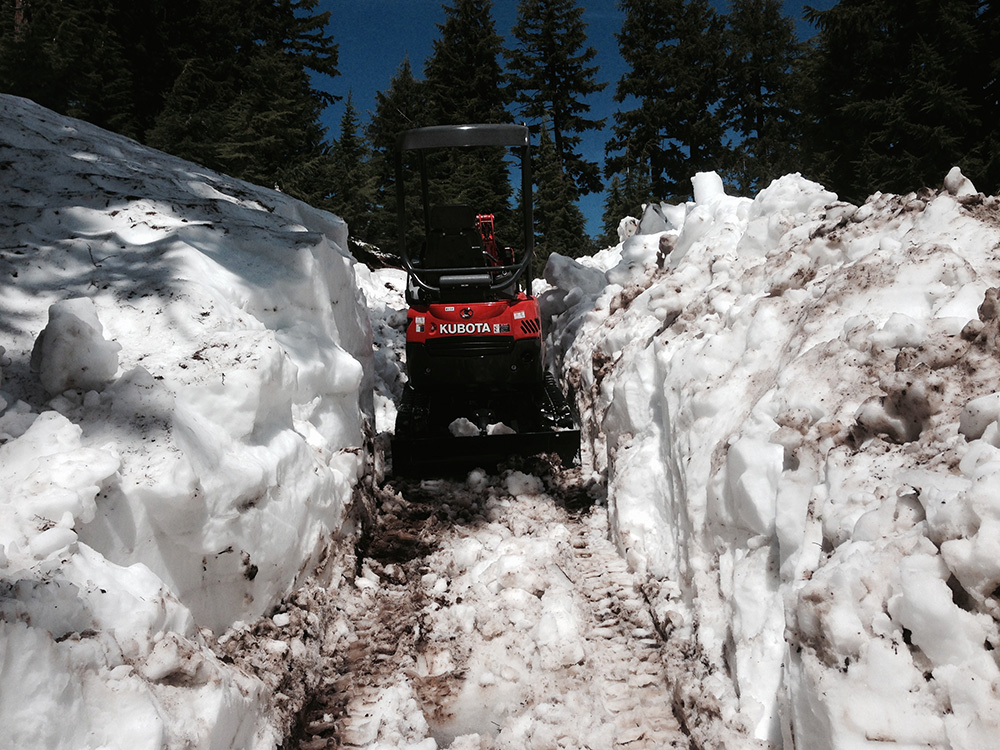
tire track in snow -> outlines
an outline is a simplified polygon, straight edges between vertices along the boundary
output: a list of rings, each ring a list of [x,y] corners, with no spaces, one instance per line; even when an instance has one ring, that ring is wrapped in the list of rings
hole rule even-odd
[[[549,477],[549,492],[537,477],[510,471],[503,480],[474,475],[469,482],[400,483],[382,493],[375,533],[350,592],[340,605],[350,626],[338,649],[340,678],[310,708],[302,723],[301,748],[472,748],[687,748],[691,744],[673,716],[673,693],[666,680],[662,645],[637,583],[607,537],[607,514],[600,505],[575,513],[551,495],[578,496],[583,489]]]
[[[606,511],[602,508],[592,511],[575,525],[573,546],[578,588],[590,603],[593,624],[588,634],[592,643],[603,641],[607,644],[602,650],[595,649],[593,662],[608,660],[608,670],[603,670],[595,663],[593,670],[606,676],[598,684],[602,705],[615,716],[618,742],[631,748],[688,747],[689,741],[682,733],[673,713],[671,693],[666,684],[666,672],[662,659],[662,644],[645,600],[638,589],[636,580],[609,540]]]

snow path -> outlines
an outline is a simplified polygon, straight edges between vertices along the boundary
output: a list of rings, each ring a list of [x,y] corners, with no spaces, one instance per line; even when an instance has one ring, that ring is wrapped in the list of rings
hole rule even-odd
[[[435,551],[407,562],[366,561],[367,580],[384,579],[360,592],[378,632],[383,620],[396,625],[399,612],[413,612],[413,627],[400,639],[392,657],[380,662],[377,655],[386,651],[377,632],[360,641],[377,657],[365,661],[376,669],[351,674],[357,690],[340,730],[346,747],[417,744],[429,735],[441,746],[487,748],[600,747],[661,748],[688,744],[674,718],[652,621],[633,579],[607,538],[607,515],[600,506],[576,517],[546,492],[537,477],[514,472],[499,482],[473,476],[473,485],[426,481],[386,505],[388,537],[407,541],[408,516],[432,512],[418,538],[426,543],[431,530],[441,536]],[[391,543],[374,550],[390,561],[400,549]]]
[[[666,653],[640,586],[608,539],[608,518],[597,487],[584,485],[576,472],[540,473],[544,478],[510,470],[500,478],[473,473],[467,481],[392,482],[379,490],[373,531],[356,566],[335,589],[302,589],[282,612],[253,626],[254,636],[236,637],[220,646],[248,668],[269,671],[273,690],[299,690],[297,719],[286,717],[287,732],[302,750],[322,748],[455,748],[664,748],[693,746],[690,737],[678,726],[665,670]],[[274,643],[292,643],[286,652]]]

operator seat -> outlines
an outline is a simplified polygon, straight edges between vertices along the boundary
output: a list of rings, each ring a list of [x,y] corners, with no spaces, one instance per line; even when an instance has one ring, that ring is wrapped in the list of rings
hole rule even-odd
[[[428,231],[424,261],[424,267],[430,269],[483,267],[484,263],[482,238],[476,224],[476,214],[470,206],[462,204],[432,206],[430,210]]]

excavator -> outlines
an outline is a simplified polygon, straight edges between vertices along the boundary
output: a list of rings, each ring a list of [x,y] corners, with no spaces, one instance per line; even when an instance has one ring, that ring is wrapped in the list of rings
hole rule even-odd
[[[407,273],[406,384],[398,410],[391,447],[392,470],[395,475],[429,477],[481,468],[489,470],[516,456],[554,455],[566,466],[577,460],[581,438],[570,407],[551,374],[545,370],[541,319],[538,302],[532,291],[532,259],[534,250],[529,129],[509,123],[421,127],[399,133],[395,155],[395,175],[399,256]],[[496,207],[471,205],[448,193],[448,180],[430,171],[451,169],[446,150],[500,149],[519,157],[522,201],[520,227],[507,227],[505,237],[518,236],[518,249],[500,242]],[[421,216],[412,222],[406,206],[407,175],[419,171]]]

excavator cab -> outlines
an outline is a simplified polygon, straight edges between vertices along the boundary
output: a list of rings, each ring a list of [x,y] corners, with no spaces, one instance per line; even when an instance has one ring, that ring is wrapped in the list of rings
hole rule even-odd
[[[494,288],[489,270],[516,263],[513,248],[499,248],[495,235],[493,214],[479,214],[466,204],[446,204],[429,207],[425,241],[416,257],[410,257],[411,265],[425,282],[414,281],[408,285],[408,303],[463,300],[468,301],[486,301],[513,292],[511,284],[501,289]],[[514,274],[509,271],[496,277],[514,280]],[[468,273],[457,273],[462,268],[468,269]]]
[[[408,380],[398,412],[392,444],[392,464],[394,473],[425,476],[491,466],[517,454],[557,453],[565,464],[574,461],[579,449],[579,433],[566,400],[543,365],[542,333],[538,304],[532,292],[533,232],[528,128],[524,126],[499,124],[424,127],[400,133],[397,141],[396,184],[400,257],[407,274],[406,369]],[[452,148],[471,149],[505,147],[519,152],[523,201],[518,252],[498,242],[495,215],[500,207],[432,202],[428,166],[433,151]],[[408,237],[404,159],[414,151],[419,165],[423,224],[422,237]]]

